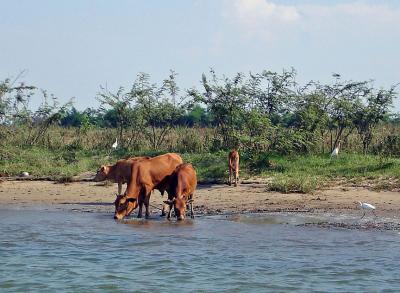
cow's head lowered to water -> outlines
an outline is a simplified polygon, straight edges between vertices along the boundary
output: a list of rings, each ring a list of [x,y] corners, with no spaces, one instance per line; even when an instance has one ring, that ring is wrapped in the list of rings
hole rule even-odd
[[[129,197],[125,195],[117,195],[115,202],[115,210],[114,219],[122,220],[124,217],[129,216],[132,212],[138,205],[137,199],[132,197]]]
[[[177,220],[184,220],[185,218],[188,204],[191,204],[193,200],[192,199],[188,199],[186,195],[182,195],[184,196],[175,197],[174,199],[170,200],[164,201],[164,203],[170,206],[170,210],[169,219],[171,215],[171,210],[173,206],[175,214]]]

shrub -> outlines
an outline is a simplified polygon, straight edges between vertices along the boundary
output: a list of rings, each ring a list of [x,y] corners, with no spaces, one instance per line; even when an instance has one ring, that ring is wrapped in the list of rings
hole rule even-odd
[[[320,178],[316,177],[312,177],[306,176],[307,177],[300,176],[294,177],[290,177],[283,175],[278,176],[274,177],[271,183],[268,184],[268,190],[280,192],[285,193],[308,193],[312,192],[318,188],[320,184]]]

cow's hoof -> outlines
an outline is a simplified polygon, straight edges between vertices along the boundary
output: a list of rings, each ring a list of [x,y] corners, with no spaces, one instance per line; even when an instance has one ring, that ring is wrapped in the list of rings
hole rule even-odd
[[[142,218],[142,215],[138,215],[137,218]]]

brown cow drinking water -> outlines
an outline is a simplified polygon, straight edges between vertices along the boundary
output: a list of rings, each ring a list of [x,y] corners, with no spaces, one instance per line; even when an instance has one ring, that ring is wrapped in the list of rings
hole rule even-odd
[[[100,167],[95,176],[94,181],[98,182],[100,181],[109,180],[115,183],[118,183],[118,195],[121,195],[122,189],[122,184],[129,183],[131,176],[132,162],[137,161],[146,160],[144,159],[149,159],[152,157],[130,157],[132,158],[118,160],[114,165],[104,165]]]
[[[229,154],[228,157],[229,177],[229,185],[233,184],[232,183],[232,180],[234,180],[234,186],[236,187],[238,183],[239,179],[239,154],[237,150],[233,149]]]
[[[197,179],[195,170],[191,164],[186,163],[178,166],[176,168],[172,175],[166,178],[167,182],[168,201],[163,202],[168,204],[170,208],[168,216],[168,219],[170,219],[172,211],[172,206],[174,207],[175,215],[179,221],[185,219],[187,205],[189,204],[191,214],[191,218],[194,218],[193,203],[193,195],[197,185]]]
[[[115,203],[115,213],[114,218],[119,220],[131,214],[134,209],[139,205],[138,218],[142,218],[142,209],[144,203],[146,210],[145,215],[147,219],[150,215],[149,210],[149,202],[152,189],[158,189],[163,193],[165,187],[161,183],[165,177],[171,175],[178,165],[182,164],[182,159],[179,155],[172,153],[168,153],[150,159],[132,162],[131,178],[126,191],[124,195],[117,196]]]

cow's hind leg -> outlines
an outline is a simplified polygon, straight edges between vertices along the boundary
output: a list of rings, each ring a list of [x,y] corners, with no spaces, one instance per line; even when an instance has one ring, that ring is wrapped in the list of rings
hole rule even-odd
[[[122,189],[122,183],[120,182],[118,182],[118,195],[121,195]]]
[[[239,173],[237,168],[235,171],[235,188],[238,184],[239,180]]]
[[[238,159],[235,163],[235,186],[237,186],[239,182],[239,161]]]
[[[145,217],[147,220],[150,216],[149,207],[149,202],[150,196],[147,196],[145,200],[145,203],[144,204],[146,209],[145,213]]]

